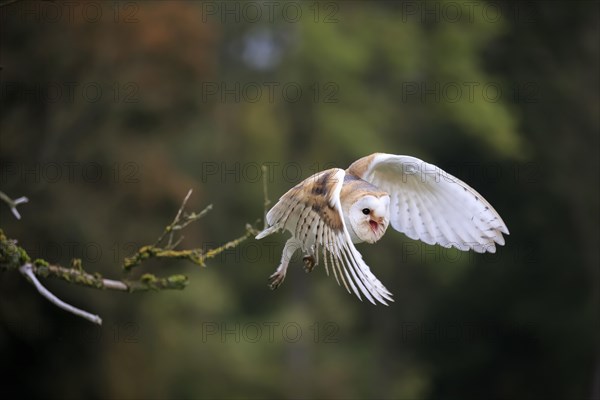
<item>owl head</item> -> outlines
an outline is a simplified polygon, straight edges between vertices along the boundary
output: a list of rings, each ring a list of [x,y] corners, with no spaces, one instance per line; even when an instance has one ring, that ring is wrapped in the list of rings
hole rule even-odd
[[[390,197],[386,194],[377,195],[365,194],[357,199],[349,208],[346,218],[350,225],[350,231],[354,234],[353,241],[360,242],[375,243],[383,236],[389,224],[389,213]]]

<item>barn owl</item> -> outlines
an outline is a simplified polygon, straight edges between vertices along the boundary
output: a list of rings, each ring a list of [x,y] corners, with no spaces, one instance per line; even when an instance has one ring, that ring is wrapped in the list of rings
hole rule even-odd
[[[373,274],[354,245],[363,242],[373,244],[381,238],[389,226],[413,239],[449,248],[454,247],[464,251],[471,249],[480,253],[496,251],[496,244],[505,245],[503,234],[510,233],[499,215],[483,197],[468,185],[437,167],[414,157],[377,153],[358,159],[346,170],[334,168],[317,173],[301,182],[284,194],[266,215],[267,228],[257,235],[256,240],[282,230],[291,231],[291,237],[285,244],[279,266],[269,279],[271,289],[275,289],[283,282],[292,255],[298,250],[303,251],[305,268],[309,273],[318,263],[321,256],[328,276],[330,266],[338,284],[362,300],[361,293],[373,304],[393,301],[391,294]]]

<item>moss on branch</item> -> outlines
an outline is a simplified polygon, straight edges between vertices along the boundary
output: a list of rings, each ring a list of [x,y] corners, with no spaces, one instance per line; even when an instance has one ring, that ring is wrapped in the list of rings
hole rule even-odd
[[[128,271],[149,259],[155,258],[158,259],[181,259],[189,261],[199,266],[206,267],[205,261],[214,258],[224,251],[236,247],[249,238],[258,234],[258,230],[247,223],[245,234],[233,240],[228,242],[217,248],[204,251],[201,249],[177,250],[160,248],[153,245],[147,245],[140,248],[133,256],[124,259],[123,268]]]
[[[164,277],[159,277],[145,272],[139,279],[114,280],[105,278],[100,274],[87,272],[84,268],[81,259],[73,259],[70,267],[52,264],[45,259],[37,259],[32,262],[30,257],[24,249],[18,245],[16,240],[8,238],[0,228],[0,270],[9,271],[18,271],[37,287],[39,293],[58,307],[100,325],[103,320],[98,316],[76,308],[59,299],[42,285],[37,278],[53,278],[88,288],[103,289],[131,292],[183,289],[188,285],[188,279],[185,275],[177,274]],[[173,260],[186,260],[203,267],[206,261],[215,257],[224,251],[236,247],[249,238],[260,232],[250,224],[246,224],[244,235],[230,241],[217,248],[208,250],[196,249],[177,250],[176,248],[182,240],[183,236],[176,237],[187,225],[200,219],[213,208],[211,204],[199,213],[184,213],[185,206],[192,192],[190,188],[173,221],[163,231],[154,244],[141,247],[133,256],[125,258],[122,266],[126,272],[150,259]],[[24,197],[14,200],[0,191],[0,200],[7,204],[17,219],[21,218],[15,206],[29,201]],[[266,182],[263,182],[265,214],[269,204]],[[161,245],[166,238],[166,243]]]
[[[59,279],[66,282],[91,288],[126,291],[130,292],[175,289],[180,290],[185,288],[189,282],[187,276],[178,274],[160,278],[152,274],[145,274],[136,280],[117,280],[107,279],[98,273],[89,273],[84,270],[80,259],[74,259],[70,268],[51,264],[47,260],[37,259],[32,262],[26,251],[13,240],[7,238],[2,229],[0,229],[0,269],[5,270],[17,270],[23,265],[31,263],[33,272],[37,277]]]

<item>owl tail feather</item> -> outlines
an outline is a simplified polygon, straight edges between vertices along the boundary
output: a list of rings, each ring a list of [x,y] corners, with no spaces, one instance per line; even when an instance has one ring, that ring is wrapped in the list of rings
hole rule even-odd
[[[279,229],[280,228],[276,225],[274,225],[264,230],[258,234],[255,238],[255,239],[259,240],[265,237],[278,231]]]

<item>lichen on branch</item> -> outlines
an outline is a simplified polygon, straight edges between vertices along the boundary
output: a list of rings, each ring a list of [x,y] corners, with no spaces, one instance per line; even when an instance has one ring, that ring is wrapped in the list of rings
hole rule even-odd
[[[188,277],[178,274],[162,278],[157,277],[151,274],[144,274],[139,279],[127,280],[129,279],[119,280],[107,279],[98,273],[90,273],[84,270],[80,259],[74,259],[70,268],[52,264],[42,259],[37,259],[32,262],[30,257],[24,249],[17,245],[16,241],[7,238],[0,228],[0,269],[7,271],[16,270],[26,264],[31,264],[31,270],[37,276],[43,278],[54,278],[78,285],[93,288],[125,291],[129,292],[171,289],[184,289],[188,283]]]
[[[258,230],[247,223],[245,234],[233,240],[228,242],[217,248],[205,251],[199,248],[186,250],[179,250],[155,247],[155,245],[147,245],[140,248],[133,256],[124,259],[123,268],[128,271],[149,259],[155,258],[158,259],[181,259],[186,260],[203,267],[206,267],[205,261],[215,257],[224,251],[233,248],[237,246],[247,239],[258,234]]]
[[[98,289],[131,292],[184,289],[189,281],[185,275],[177,274],[161,277],[144,272],[139,278],[115,280],[104,278],[100,273],[92,273],[85,270],[80,259],[74,259],[69,267],[53,264],[43,259],[31,260],[25,249],[19,246],[16,240],[8,238],[0,228],[0,270],[9,271],[17,270],[36,287],[40,294],[59,307],[97,324],[103,323],[100,317],[72,306],[59,299],[41,284],[37,278],[53,278],[81,286]],[[205,268],[207,260],[213,258],[222,252],[235,247],[258,232],[252,225],[247,224],[243,235],[224,244],[218,248],[207,250],[199,249],[176,249],[183,239],[181,232],[185,227],[203,217],[213,208],[211,204],[200,212],[185,213],[184,208],[192,192],[190,188],[173,221],[167,226],[154,244],[143,246],[132,256],[124,259],[122,267],[127,273],[148,259],[171,260],[186,260]],[[20,199],[13,200],[0,191],[0,198],[7,203],[17,218],[20,218],[15,206],[26,201]]]

